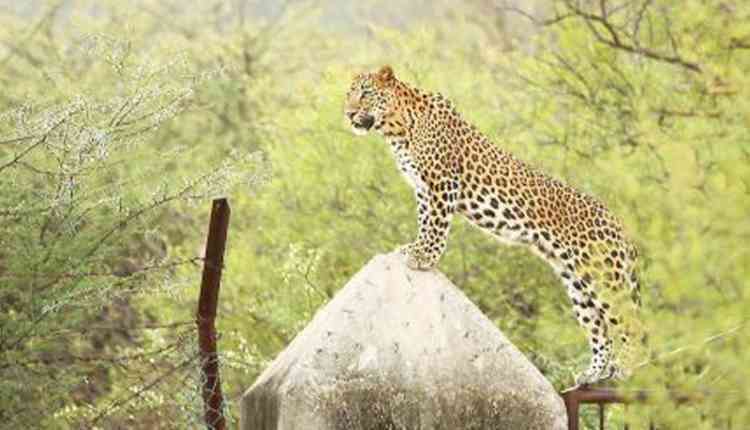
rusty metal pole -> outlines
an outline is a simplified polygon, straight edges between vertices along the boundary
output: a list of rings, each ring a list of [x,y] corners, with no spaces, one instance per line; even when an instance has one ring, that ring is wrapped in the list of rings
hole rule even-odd
[[[579,409],[578,390],[572,390],[562,394],[566,409],[568,418],[568,430],[578,430],[579,420]]]
[[[202,389],[202,395],[204,403],[204,416],[207,428],[211,430],[224,430],[226,425],[225,418],[223,414],[223,400],[218,363],[215,322],[226,241],[230,211],[228,201],[222,198],[213,200],[204,259],[201,287],[196,320],[198,331],[201,367],[204,378]]]

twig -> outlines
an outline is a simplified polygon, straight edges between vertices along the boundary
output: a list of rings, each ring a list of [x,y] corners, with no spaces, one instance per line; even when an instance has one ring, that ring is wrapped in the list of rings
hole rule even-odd
[[[701,342],[683,346],[670,351],[665,352],[642,362],[635,366],[635,368],[639,368],[649,364],[679,353],[689,349],[700,347],[733,334],[745,326],[747,322],[747,320],[727,330],[708,337],[702,340]]]
[[[192,363],[195,359],[195,357],[191,357],[174,367],[144,386],[143,386],[131,395],[124,398],[122,397],[114,401],[95,416],[93,420],[90,421],[90,427],[95,428],[98,422],[113,411],[129,403],[135,399],[141,396],[163,382],[174,373]]]
[[[201,257],[189,257],[191,258],[179,259],[173,261],[147,265],[139,268],[127,274],[127,276],[157,270],[173,268],[188,264],[196,264],[204,259]],[[123,275],[112,271],[82,271],[80,272],[69,272],[47,273],[44,276],[53,276],[59,279],[74,279],[78,280],[83,278],[94,277],[123,277]],[[8,273],[0,274],[0,278],[22,279],[38,275],[36,272],[27,272],[25,273]]]
[[[548,26],[556,24],[561,22],[567,19],[575,16],[575,14],[562,14],[564,15],[557,14],[552,18],[540,20],[531,14],[518,7],[505,5],[499,10],[501,10],[518,14],[528,19],[533,23],[540,26]]]
[[[0,173],[7,168],[12,166],[24,157],[30,152],[37,147],[43,144],[47,141],[49,134],[45,134],[45,135],[29,146],[18,154],[11,160],[6,163],[0,167]]]

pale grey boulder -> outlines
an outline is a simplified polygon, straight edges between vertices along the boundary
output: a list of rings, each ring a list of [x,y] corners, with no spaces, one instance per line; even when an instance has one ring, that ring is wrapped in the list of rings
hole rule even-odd
[[[420,272],[407,269],[404,257],[397,253],[376,256],[325,306],[318,312],[312,321],[271,364],[242,397],[241,430],[458,429],[566,429],[566,415],[563,402],[546,379],[476,306],[442,274],[436,271]]]

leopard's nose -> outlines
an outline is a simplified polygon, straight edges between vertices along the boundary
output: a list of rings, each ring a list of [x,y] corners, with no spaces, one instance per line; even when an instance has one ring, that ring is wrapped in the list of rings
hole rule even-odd
[[[346,111],[345,114],[350,120],[353,120],[356,115],[356,111]]]
[[[374,124],[375,120],[373,116],[369,115],[364,115],[366,116],[363,116],[360,122],[360,123],[364,128],[369,130]]]

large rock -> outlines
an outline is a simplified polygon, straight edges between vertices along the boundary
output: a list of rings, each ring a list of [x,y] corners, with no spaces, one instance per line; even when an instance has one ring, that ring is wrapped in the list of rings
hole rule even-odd
[[[435,271],[419,272],[408,269],[401,254],[394,253],[375,257],[318,313],[313,320],[274,361],[243,396],[241,426],[242,430],[425,429],[566,429],[566,414],[562,401],[549,383],[523,355],[447,278]]]

